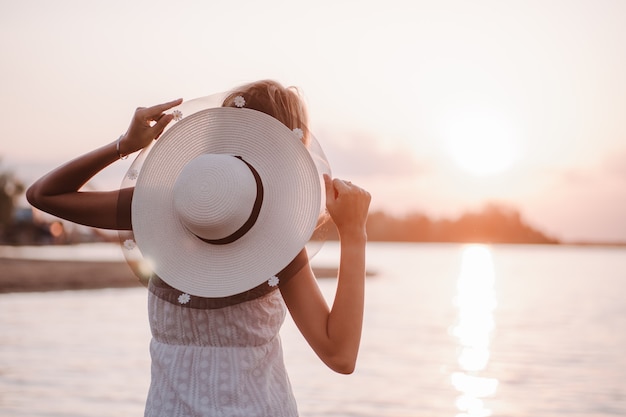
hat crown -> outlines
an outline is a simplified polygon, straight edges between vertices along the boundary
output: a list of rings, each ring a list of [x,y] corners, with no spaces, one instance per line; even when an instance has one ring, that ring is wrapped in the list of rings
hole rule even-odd
[[[241,228],[249,218],[257,196],[257,188],[255,179],[251,170],[244,161],[232,155],[224,154],[204,154],[193,159],[184,166],[174,185],[173,192],[173,199],[174,209],[181,223],[192,233],[200,238],[208,240],[219,240],[231,235]]]

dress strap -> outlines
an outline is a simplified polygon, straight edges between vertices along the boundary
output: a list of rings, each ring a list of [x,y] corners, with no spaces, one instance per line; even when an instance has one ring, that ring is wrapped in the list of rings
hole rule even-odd
[[[292,278],[298,272],[308,264],[308,256],[304,248],[289,264],[274,277],[268,277],[268,280],[254,288],[239,294],[226,297],[209,298],[205,297],[192,296],[174,288],[168,284],[155,274],[151,277],[148,287],[151,292],[156,296],[170,303],[183,307],[199,309],[218,309],[253,300],[258,298],[278,289]]]

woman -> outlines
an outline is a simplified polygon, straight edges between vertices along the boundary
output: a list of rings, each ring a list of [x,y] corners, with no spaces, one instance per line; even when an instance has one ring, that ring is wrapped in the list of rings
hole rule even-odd
[[[320,359],[335,372],[348,374],[354,371],[360,341],[363,315],[366,235],[365,226],[371,195],[349,182],[324,175],[326,207],[339,232],[341,252],[336,295],[331,309],[325,302],[303,249],[291,262],[273,277],[278,284],[263,285],[232,295],[214,297],[190,296],[164,277],[155,276],[149,283],[149,315],[153,339],[151,343],[152,380],[146,406],[146,416],[297,416],[297,409],[284,367],[278,332],[284,318],[286,306],[298,328]],[[176,113],[165,113],[182,104],[180,99],[151,107],[137,109],[126,133],[117,140],[73,160],[39,179],[27,191],[28,201],[37,208],[70,221],[98,228],[124,230],[138,229],[140,220],[132,207],[140,198],[133,187],[107,192],[81,192],[81,188],[91,177],[110,164],[152,144],[175,118]],[[301,140],[306,144],[310,138],[306,130],[306,114],[301,100],[296,91],[272,81],[260,81],[234,90],[222,103],[223,107],[244,107],[273,117],[291,130],[301,132]]]

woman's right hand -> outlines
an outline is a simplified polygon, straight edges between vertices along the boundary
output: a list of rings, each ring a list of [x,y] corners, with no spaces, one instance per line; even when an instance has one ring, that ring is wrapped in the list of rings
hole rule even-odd
[[[181,103],[181,99],[147,108],[138,108],[126,133],[120,138],[116,148],[115,142],[103,146],[79,157],[55,169],[38,180],[27,191],[27,199],[31,205],[55,216],[77,223],[96,228],[126,230],[131,229],[131,212],[132,188],[110,191],[80,191],[84,184],[97,173],[116,160],[116,156],[130,154],[143,148],[159,137],[169,122],[173,119],[173,115],[165,115],[163,112]]]
[[[326,206],[331,217],[336,226],[341,237],[366,237],[366,224],[371,196],[367,191],[353,184],[349,181],[338,179],[331,179],[328,175],[324,175],[325,186],[326,190]]]
[[[172,114],[165,114],[164,112],[182,103],[182,98],[176,100],[150,107],[140,107],[136,109],[133,118],[127,131],[120,139],[120,154],[127,155],[142,149],[158,138],[166,127],[174,117]]]

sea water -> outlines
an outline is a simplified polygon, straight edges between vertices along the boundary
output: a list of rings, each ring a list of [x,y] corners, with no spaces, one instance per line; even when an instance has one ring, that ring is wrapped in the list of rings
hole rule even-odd
[[[345,417],[544,416],[626,416],[626,249],[555,246],[481,245],[452,245],[373,243],[368,245],[368,269],[375,274],[368,279],[363,337],[356,372],[346,377],[329,371],[315,356],[289,318],[280,332],[292,384],[302,417]],[[0,417],[141,416],[149,382],[149,335],[145,288],[0,294]],[[97,245],[46,252],[51,258],[71,256],[118,260],[115,248]],[[313,263],[323,266],[335,266],[338,258],[337,245],[328,241]],[[319,281],[325,296],[331,301],[337,281],[325,278]]]

